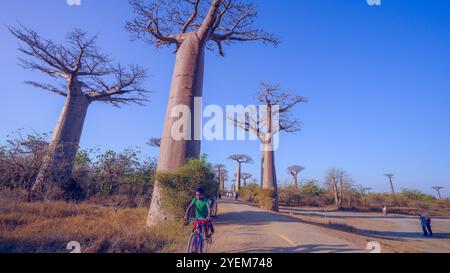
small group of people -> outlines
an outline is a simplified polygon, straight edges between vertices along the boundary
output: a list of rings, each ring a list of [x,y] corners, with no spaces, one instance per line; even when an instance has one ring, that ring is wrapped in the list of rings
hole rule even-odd
[[[433,232],[431,226],[431,218],[427,216],[420,214],[419,213],[419,218],[420,224],[422,228],[424,238],[425,237],[433,237]],[[383,206],[382,211],[382,212],[384,216],[388,216],[388,210],[387,206]]]
[[[238,198],[238,193],[236,192],[227,192],[226,194],[226,198],[229,199],[233,199],[237,200]]]

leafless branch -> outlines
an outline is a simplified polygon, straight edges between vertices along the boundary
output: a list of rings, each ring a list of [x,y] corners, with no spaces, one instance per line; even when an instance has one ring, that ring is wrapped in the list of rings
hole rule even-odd
[[[215,45],[218,49],[220,55],[224,55],[224,45],[230,45],[235,42],[256,41],[261,41],[266,44],[276,45],[280,42],[274,35],[253,26],[257,16],[256,5],[240,0],[132,0],[128,0],[134,11],[135,17],[127,22],[126,29],[132,33],[134,39],[142,39],[158,47],[164,45],[170,45],[174,44],[178,47],[183,41],[183,35],[189,32],[196,32],[199,38],[206,43],[208,49],[213,50]]]
[[[244,154],[236,154],[228,157],[229,160],[237,161],[239,163],[253,164],[254,163],[253,159],[249,156]]]

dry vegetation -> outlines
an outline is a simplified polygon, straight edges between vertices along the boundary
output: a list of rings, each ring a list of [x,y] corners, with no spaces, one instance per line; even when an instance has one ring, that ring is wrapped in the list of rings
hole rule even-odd
[[[59,201],[53,201],[29,203],[18,201],[9,192],[7,198],[4,193],[0,197],[0,252],[27,253],[37,252],[44,253],[59,253],[70,252],[65,248],[70,241],[80,242],[83,253],[125,253],[148,252],[176,252],[183,248],[185,241],[190,230],[181,224],[174,224],[152,228],[145,227],[145,221],[148,209],[144,207],[140,208],[122,208],[103,206],[97,204],[85,203],[78,204]]]

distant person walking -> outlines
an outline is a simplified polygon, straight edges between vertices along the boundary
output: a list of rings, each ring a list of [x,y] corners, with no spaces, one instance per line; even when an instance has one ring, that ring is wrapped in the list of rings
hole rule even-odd
[[[431,236],[429,237],[433,237],[433,233],[431,227],[431,218],[429,217],[424,216],[419,214],[419,217],[423,232],[423,236],[426,237]]]
[[[384,216],[388,216],[388,211],[387,206],[384,206],[382,209],[383,214]]]

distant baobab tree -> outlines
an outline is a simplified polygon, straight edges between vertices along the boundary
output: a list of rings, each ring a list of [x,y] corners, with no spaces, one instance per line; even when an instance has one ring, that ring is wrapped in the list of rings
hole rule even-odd
[[[216,164],[214,167],[214,168],[216,171],[217,179],[217,183],[221,192],[222,191],[224,190],[224,173],[226,170],[226,166],[222,164]]]
[[[370,194],[371,190],[373,190],[373,188],[362,188],[363,194],[371,195]]]
[[[441,186],[433,186],[435,187],[431,187],[437,192],[438,199],[442,200],[440,199],[442,199],[441,193],[441,190],[445,188]]]
[[[235,154],[237,155],[232,155],[227,159],[232,160],[237,162],[236,185],[236,190],[238,191],[241,187],[241,178],[242,178],[241,174],[242,164],[253,164],[253,160],[250,156],[243,154]]]
[[[293,185],[297,187],[298,187],[298,174],[304,170],[304,167],[299,165],[294,165],[289,167],[288,167],[287,171],[293,178]]]
[[[160,148],[161,144],[161,138],[151,138],[147,143],[147,145],[151,146],[149,147]]]
[[[133,34],[135,39],[142,39],[156,47],[167,46],[174,46],[176,54],[176,59],[161,143],[157,172],[173,172],[180,168],[188,158],[198,158],[200,154],[200,142],[197,137],[198,131],[195,124],[189,139],[177,140],[173,138],[172,130],[179,118],[172,117],[174,107],[185,106],[193,115],[194,99],[203,96],[204,59],[205,49],[214,50],[216,47],[219,54],[224,57],[224,45],[230,45],[236,42],[261,41],[267,44],[278,45],[278,40],[274,36],[260,29],[252,27],[257,16],[256,6],[246,1],[236,0],[147,0],[128,0],[135,12],[135,18],[127,22],[126,27]],[[163,207],[164,202],[159,183],[155,181],[154,189],[147,224],[148,226],[156,225],[172,217]],[[191,116],[191,125],[198,121]]]
[[[392,195],[395,195],[395,192],[393,183],[392,179],[394,176],[394,174],[389,173],[385,174],[385,175],[388,179],[389,180],[390,192]]]
[[[263,168],[263,178],[262,185],[264,189],[273,189],[275,200],[273,210],[278,211],[278,193],[273,144],[273,139],[274,135],[282,131],[290,133],[294,133],[300,131],[299,121],[291,116],[291,110],[298,104],[306,102],[306,98],[292,94],[288,92],[281,92],[280,86],[276,84],[261,83],[259,92],[257,93],[256,98],[259,103],[265,106],[265,116],[259,117],[255,119],[255,117],[246,113],[244,117],[240,117],[236,119],[233,116],[234,125],[242,129],[255,134],[261,141],[263,148],[262,152]],[[278,121],[275,117],[274,108],[278,107]]]
[[[243,184],[245,188],[247,185],[247,180],[251,178],[252,178],[252,174],[244,172],[242,173],[241,174],[241,179],[243,180]]]
[[[43,73],[58,81],[57,85],[30,81],[25,82],[37,88],[57,94],[65,98],[65,103],[53,133],[48,152],[39,171],[33,187],[34,192],[44,191],[46,183],[56,184],[65,181],[71,177],[74,162],[77,152],[88,108],[93,102],[100,102],[109,103],[118,107],[124,104],[133,103],[141,104],[146,101],[146,90],[141,86],[141,82],[146,76],[145,70],[136,65],[125,67],[121,65],[114,66],[108,55],[100,52],[96,44],[97,36],[89,37],[87,33],[81,30],[75,30],[67,35],[67,45],[62,45],[42,37],[32,29],[21,26],[17,27],[9,27],[9,32],[21,42],[20,50],[26,57],[20,59],[21,65],[26,69]],[[59,170],[55,175],[55,168]]]

